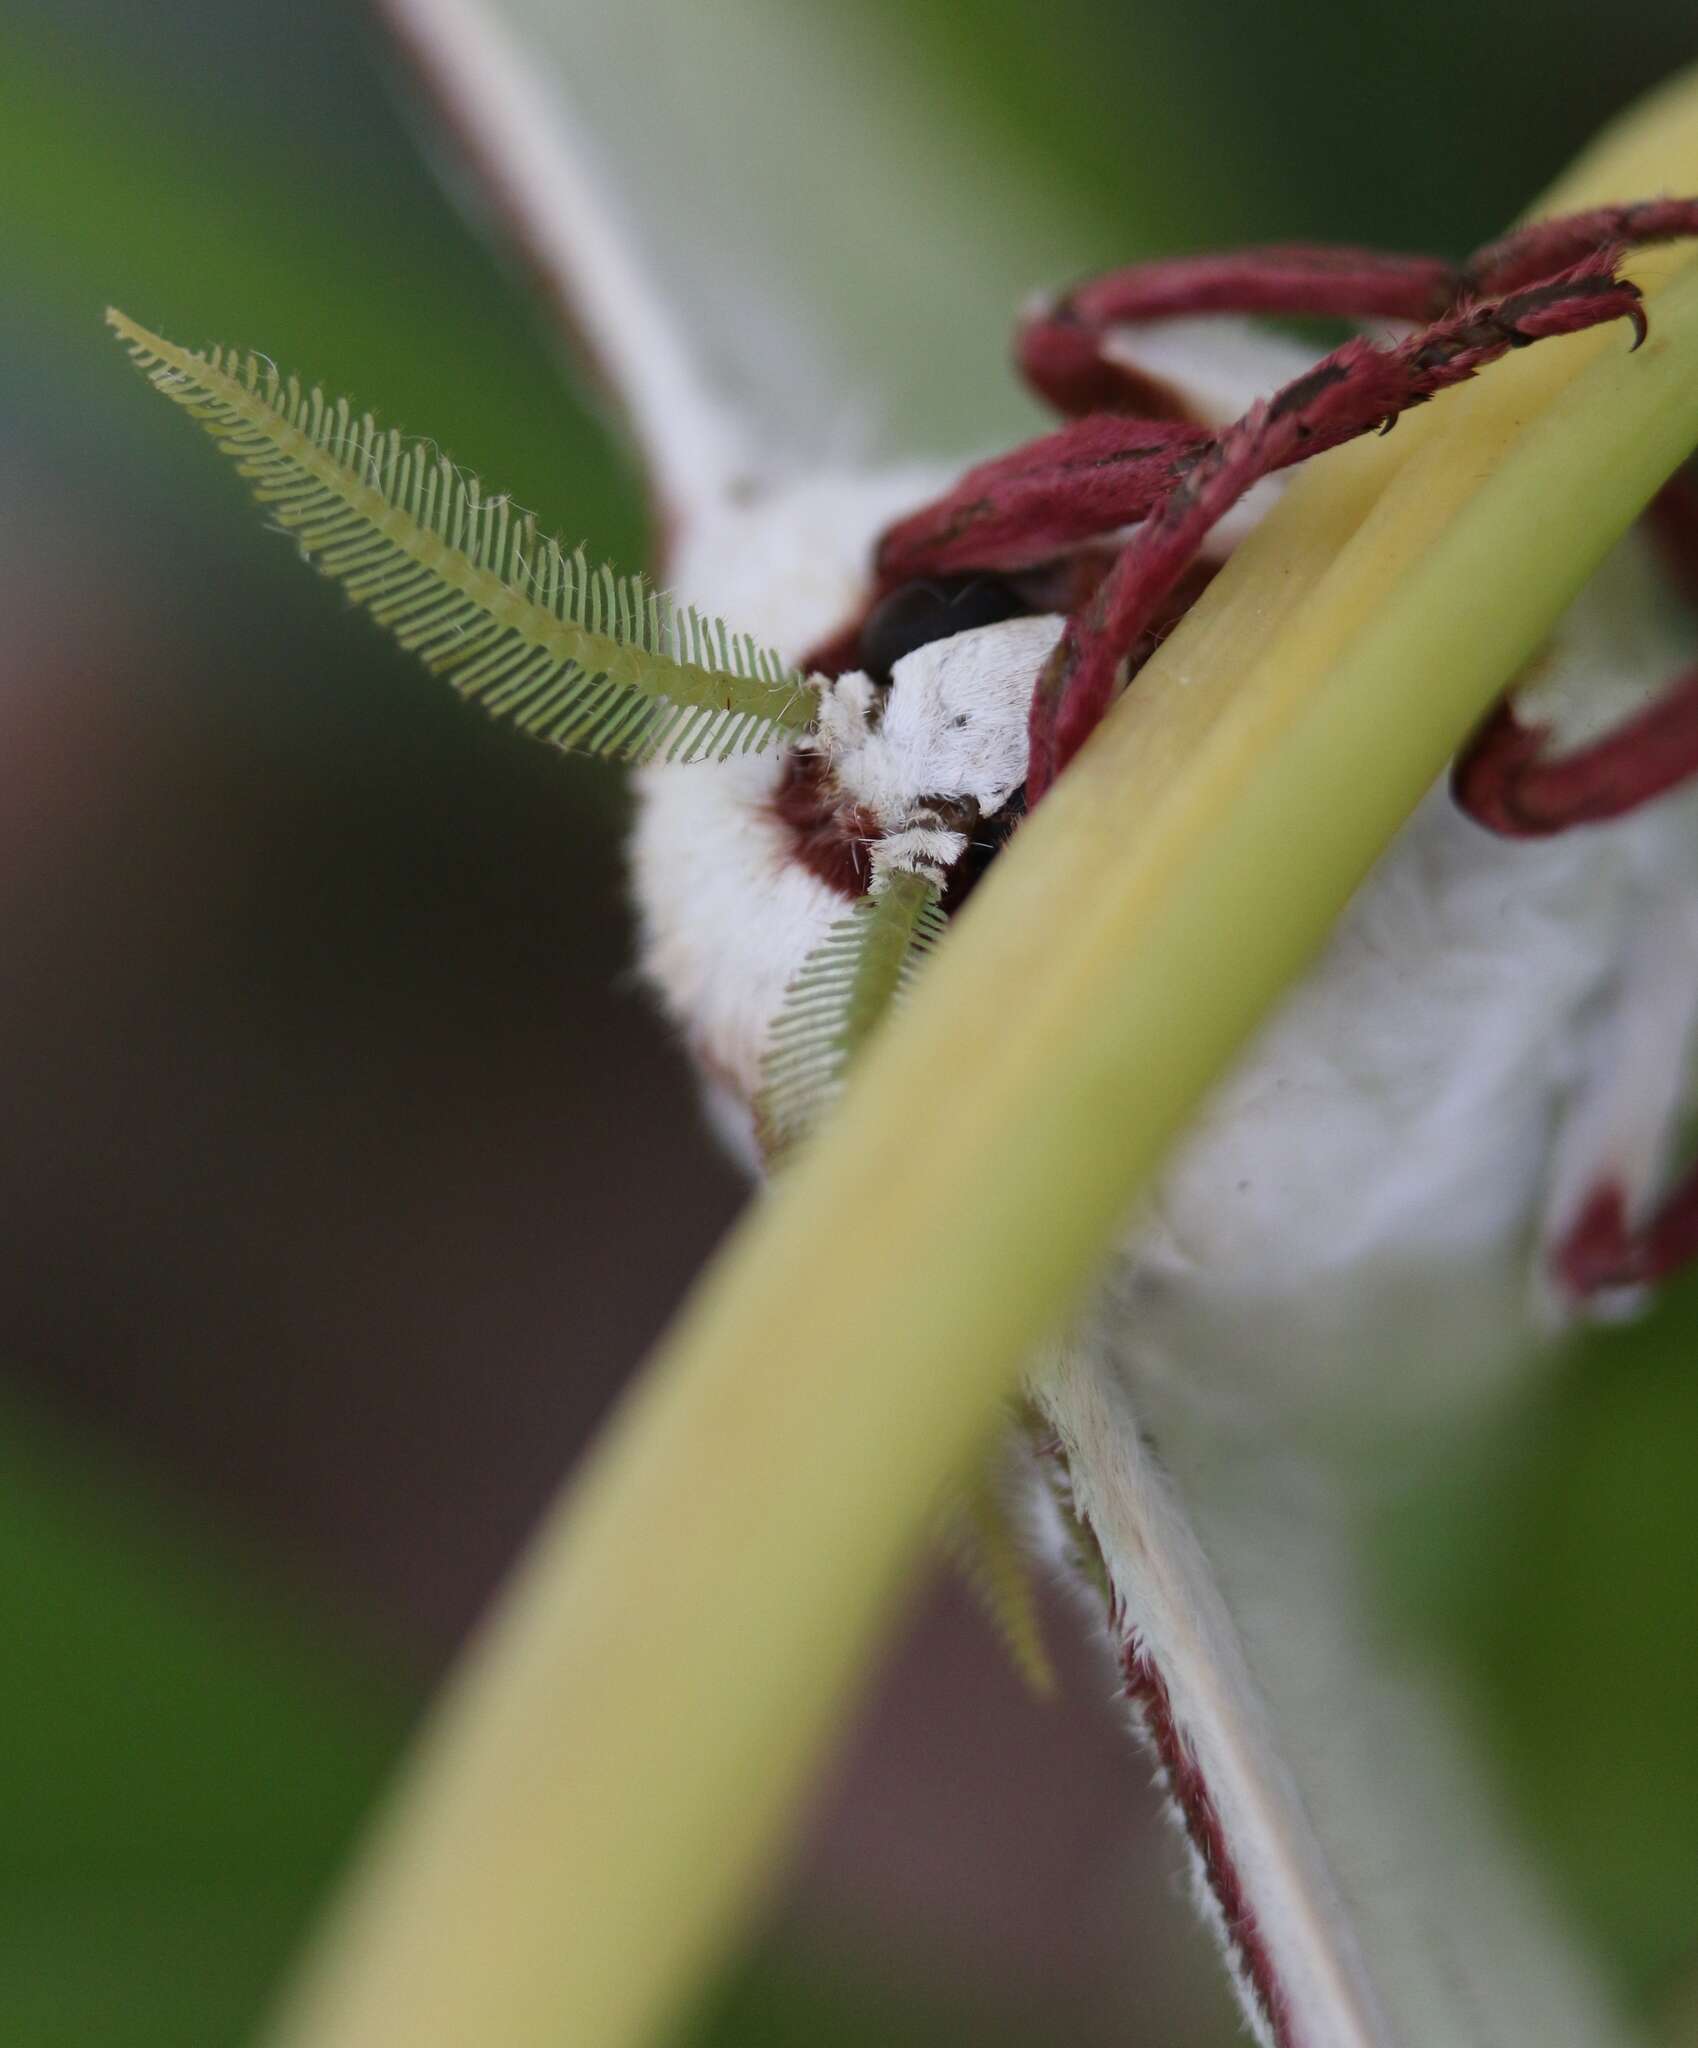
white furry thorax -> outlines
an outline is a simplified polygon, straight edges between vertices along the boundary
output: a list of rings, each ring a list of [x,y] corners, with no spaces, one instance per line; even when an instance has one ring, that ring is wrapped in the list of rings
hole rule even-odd
[[[733,1123],[745,1123],[758,1088],[770,1028],[791,977],[848,907],[844,897],[796,862],[789,833],[771,808],[787,759],[776,750],[720,764],[650,767],[639,778],[640,807],[632,848],[644,967]],[[798,744],[824,761],[844,802],[866,817],[872,871],[900,865],[941,879],[964,851],[972,820],[1001,812],[1024,779],[1027,704],[1035,676],[1060,633],[1060,619],[1033,616],[934,642],[897,662],[888,690],[853,671],[825,686],[817,731]],[[815,478],[759,492],[695,527],[675,567],[679,594],[726,612],[792,659],[842,624],[866,599],[873,542],[882,526],[941,485],[937,472],[903,471],[872,477]]]

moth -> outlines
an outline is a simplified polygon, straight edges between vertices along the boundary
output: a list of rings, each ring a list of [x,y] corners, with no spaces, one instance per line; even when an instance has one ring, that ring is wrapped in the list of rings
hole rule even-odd
[[[1356,1559],[1374,1500],[1422,1438],[1490,1405],[1567,1322],[1628,1305],[1698,1243],[1698,1186],[1670,1165],[1698,1027],[1698,697],[1693,624],[1649,534],[1625,541],[1561,624],[1544,655],[1383,857],[1322,956],[1220,1087],[1134,1219],[1100,1294],[1032,1368],[1028,1427],[1034,1531],[1105,1619],[1118,1686],[1162,1776],[1252,2034],[1275,2048],[1607,2043],[1626,2037],[1511,1842],[1440,1696],[1375,1638]],[[594,154],[625,120],[615,98],[574,119],[472,0],[387,0],[387,20],[497,216],[539,276],[640,452],[665,540],[665,594],[564,552],[438,457],[243,358],[194,356],[114,319],[153,382],[205,420],[300,547],[463,693],[547,739],[640,762],[632,858],[644,973],[696,1059],[715,1125],[755,1171],[780,1162],[829,1108],[846,1068],[1103,711],[1296,464],[1383,425],[1518,346],[1643,313],[1622,264],[1629,246],[1698,235],[1698,202],[1662,200],[1541,225],[1485,250],[1463,269],[1360,251],[1269,250],[1119,271],[1032,306],[1019,330],[1019,367],[1064,423],[973,464],[796,455],[728,396],[755,342],[686,289],[676,311]],[[1240,316],[1299,311],[1383,324],[1319,361]],[[1671,487],[1661,523],[1688,566],[1698,561],[1698,518]]]

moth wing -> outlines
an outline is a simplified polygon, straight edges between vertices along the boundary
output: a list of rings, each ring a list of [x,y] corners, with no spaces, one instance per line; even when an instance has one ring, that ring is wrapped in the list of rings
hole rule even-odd
[[[481,224],[519,259],[579,367],[616,414],[643,466],[654,514],[661,525],[683,519],[724,490],[744,457],[741,426],[715,388],[689,326],[658,285],[635,225],[624,216],[611,165],[599,159],[591,129],[550,65],[495,8],[473,0],[378,0],[378,11],[427,101],[436,140],[445,149],[450,188],[473,203]]]
[[[791,460],[966,452],[1029,429],[1037,415],[1007,370],[1005,336],[1033,282],[1065,274],[1087,254],[1066,215],[917,66],[899,36],[861,11],[798,9],[774,0],[630,0],[614,9],[583,0],[380,0],[380,11],[434,106],[461,166],[541,286],[560,327],[622,411],[664,511],[688,518],[750,466],[765,468],[777,450]]]
[[[840,1097],[853,1065],[892,1009],[902,1003],[948,928],[937,887],[913,872],[899,872],[886,877],[830,928],[793,977],[771,1030],[756,1116],[764,1157],[776,1166],[814,1130]]]
[[[1188,1815],[1204,1915],[1214,1921],[1259,2040],[1331,2048],[1619,2048],[1629,2037],[1571,1943],[1506,1825],[1441,1681],[1380,1632],[1361,1563],[1368,1546],[1360,1505],[1262,1427],[1237,1427],[1188,1387],[1140,1384],[1136,1402],[1109,1345],[1087,1340],[1040,1390],[1071,1470],[1073,1498],[1101,1547],[1125,1637],[1161,1676],[1179,1754],[1193,1766],[1192,1807],[1206,1787],[1216,1834]],[[1258,1962],[1285,2005],[1276,2021],[1256,1981]]]

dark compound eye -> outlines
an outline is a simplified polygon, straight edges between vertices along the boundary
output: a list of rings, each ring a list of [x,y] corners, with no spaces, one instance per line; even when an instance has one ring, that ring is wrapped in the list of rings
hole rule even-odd
[[[981,574],[916,579],[893,588],[870,612],[861,633],[859,647],[861,666],[876,682],[887,683],[895,663],[918,648],[962,632],[1027,614],[1032,609],[1010,584],[993,575]]]

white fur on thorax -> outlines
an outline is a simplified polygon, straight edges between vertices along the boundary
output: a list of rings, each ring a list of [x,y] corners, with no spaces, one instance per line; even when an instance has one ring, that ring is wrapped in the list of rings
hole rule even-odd
[[[737,629],[793,660],[850,617],[869,587],[873,546],[882,529],[947,488],[952,472],[933,463],[872,472],[815,472],[751,488],[685,525],[669,567],[667,583],[677,597],[734,622]]]
[[[770,1027],[796,969],[848,908],[843,898],[791,858],[789,833],[770,809],[785,763],[781,749],[722,763],[656,764],[641,771],[630,859],[640,922],[640,965],[709,1080],[716,1123],[734,1150],[752,1161],[752,1114]],[[870,475],[811,476],[750,493],[685,526],[672,568],[672,588],[793,660],[852,615],[865,598],[873,543],[884,526],[942,487],[946,476],[932,467]]]
[[[972,798],[987,818],[1000,811],[1026,777],[1027,714],[1034,678],[1061,635],[1063,619],[1040,614],[973,631],[920,647],[896,665],[882,717],[872,731],[849,736],[839,774],[845,790],[885,820],[896,820],[927,792]]]
[[[791,978],[848,905],[792,857],[789,831],[772,812],[785,758],[777,750],[720,764],[661,765],[644,770],[631,856],[642,923],[642,964],[711,1080],[748,1108],[758,1089],[769,1032]],[[970,798],[986,818],[1000,811],[1024,778],[1026,709],[1033,678],[1061,632],[1060,618],[1031,616],[921,647],[896,664],[888,691],[853,672],[826,686],[818,733],[802,743],[825,754],[843,796],[871,816],[875,869],[894,863],[941,873],[965,851],[965,836],[925,813],[925,797]],[[699,529],[677,562],[679,592],[722,609],[792,658],[850,616],[864,599],[873,540],[880,528],[940,479],[901,473],[881,479],[812,480],[763,494]],[[746,1150],[731,1103],[721,1100],[715,1114]]]
[[[783,770],[783,755],[772,753],[722,764],[650,767],[638,777],[640,802],[631,844],[632,874],[640,918],[640,965],[709,1080],[733,1098],[715,1106],[727,1136],[750,1116],[770,1027],[794,972],[847,907],[842,897],[792,858],[788,832],[769,808]],[[746,1139],[733,1137],[735,1149],[745,1151]]]

